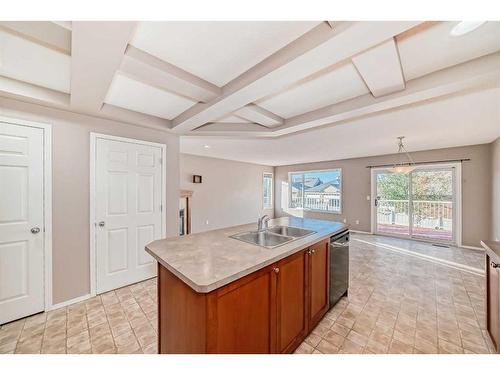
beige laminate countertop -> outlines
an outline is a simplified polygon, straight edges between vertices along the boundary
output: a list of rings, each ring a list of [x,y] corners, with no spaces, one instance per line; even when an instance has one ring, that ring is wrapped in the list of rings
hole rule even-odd
[[[492,260],[496,262],[500,262],[500,242],[490,241],[481,241],[481,243]]]
[[[146,246],[146,251],[150,254],[163,266],[182,280],[194,290],[200,293],[207,293],[271,264],[343,230],[348,228],[345,224],[337,222],[293,217],[284,217],[271,220],[268,226],[284,225],[313,230],[317,233],[310,235],[275,248],[270,249],[247,243],[228,237],[241,232],[257,230],[257,223],[237,226],[179,237],[170,238],[154,241]]]

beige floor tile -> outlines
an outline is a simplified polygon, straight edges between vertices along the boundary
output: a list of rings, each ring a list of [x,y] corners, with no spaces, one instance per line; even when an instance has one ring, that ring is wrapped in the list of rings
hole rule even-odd
[[[350,329],[338,323],[334,323],[330,329],[331,330],[336,333],[344,337],[346,337],[350,330]]]
[[[358,345],[358,344],[346,339],[342,345],[340,349],[339,353],[350,354],[362,354],[364,350],[364,346]]]
[[[407,344],[397,340],[393,339],[390,344],[389,346],[388,353],[391,354],[412,354],[413,352],[413,346]]]
[[[304,341],[313,347],[316,347],[321,340],[322,339],[320,336],[316,335],[313,333],[312,333],[308,335]]]
[[[295,350],[296,355],[297,354],[311,354],[314,350],[314,348],[308,344],[304,342]]]
[[[301,353],[406,353],[489,353],[491,345],[484,337],[485,308],[484,303],[484,278],[444,266],[396,253],[381,247],[359,242],[356,238],[390,245],[475,267],[483,267],[484,260],[479,252],[455,248],[443,249],[419,242],[356,234],[351,237],[350,289],[348,298],[344,297],[332,308],[296,352]],[[154,353],[157,348],[157,279],[151,279],[134,285],[118,289],[68,307],[29,317],[0,327],[0,353],[22,352],[65,353],[99,353]]]
[[[320,353],[327,354],[334,354],[338,353],[339,349],[339,347],[328,341],[324,339],[320,341],[316,347],[316,348]]]

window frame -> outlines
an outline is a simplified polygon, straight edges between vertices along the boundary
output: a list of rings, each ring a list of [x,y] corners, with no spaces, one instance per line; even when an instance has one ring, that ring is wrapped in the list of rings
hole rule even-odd
[[[306,211],[323,213],[337,215],[343,215],[343,170],[340,166],[335,168],[314,170],[292,171],[288,172],[289,197],[288,198],[288,208],[293,210],[293,209]],[[300,174],[304,175],[307,173],[335,172],[336,172],[337,170],[340,174],[340,211],[331,211],[311,208],[299,207],[292,207],[292,175]],[[304,195],[302,196],[302,203],[304,199]]]
[[[274,207],[274,173],[272,172],[263,172],[262,177],[262,208],[265,210],[273,209]],[[265,203],[264,188],[264,184],[265,178],[270,176],[271,177],[270,198],[269,200],[271,205],[266,207]]]

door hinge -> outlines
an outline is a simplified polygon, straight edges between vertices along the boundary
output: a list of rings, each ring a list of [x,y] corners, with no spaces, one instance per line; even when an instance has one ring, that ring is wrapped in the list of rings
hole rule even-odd
[[[163,210],[163,206],[164,205],[160,204],[160,212],[164,211]]]

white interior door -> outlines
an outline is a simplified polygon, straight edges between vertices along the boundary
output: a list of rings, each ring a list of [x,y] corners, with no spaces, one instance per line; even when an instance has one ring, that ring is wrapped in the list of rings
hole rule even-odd
[[[44,227],[43,196],[44,156],[43,129],[17,125],[0,122],[0,324],[39,312],[44,310]]]
[[[101,293],[156,276],[156,269],[154,259],[144,250],[145,244],[162,237],[162,149],[155,146],[101,138],[97,138],[96,149],[95,185],[96,251],[96,292]]]

